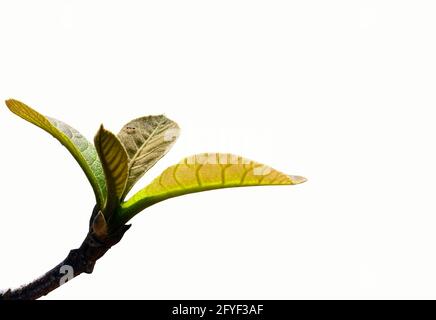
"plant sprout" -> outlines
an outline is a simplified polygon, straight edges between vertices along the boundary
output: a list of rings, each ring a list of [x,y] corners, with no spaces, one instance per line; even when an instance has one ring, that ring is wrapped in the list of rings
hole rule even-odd
[[[175,122],[162,115],[142,117],[131,121],[124,126],[117,136],[101,126],[98,131],[92,144],[76,130],[61,121],[42,115],[22,102],[11,99],[6,101],[7,107],[15,114],[49,133],[64,145],[82,168],[94,191],[96,203],[90,219],[89,230],[81,246],[77,249],[71,250],[65,260],[37,280],[20,288],[0,293],[0,299],[36,299],[45,295],[82,273],[92,273],[95,263],[113,246],[119,242],[130,226],[125,224],[141,211],[161,201],[182,195],[221,188],[274,185],[294,185],[307,181],[303,177],[286,175],[265,165],[230,154],[214,153],[199,154],[183,159],[177,164],[168,168],[147,186],[126,200],[128,193],[139,179],[165,155],[175,142],[179,134],[179,127]]]

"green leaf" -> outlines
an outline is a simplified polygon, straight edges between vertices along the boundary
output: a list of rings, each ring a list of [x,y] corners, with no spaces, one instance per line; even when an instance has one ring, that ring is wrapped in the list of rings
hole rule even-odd
[[[292,185],[306,182],[305,178],[298,176],[290,176],[282,173],[267,166],[230,154],[205,153],[186,158],[176,165],[169,167],[157,178],[146,187],[138,192],[122,205],[120,214],[126,221],[142,210],[154,204],[167,199],[191,193],[223,188],[251,186],[278,185]]]
[[[125,189],[128,175],[128,157],[124,147],[116,136],[111,132],[105,129],[102,124],[94,139],[95,146],[102,164],[106,178],[107,192],[107,199],[104,212],[109,215],[117,207]]]
[[[176,140],[179,134],[179,127],[175,122],[162,115],[150,116],[140,118],[133,120],[124,126],[118,135],[118,137],[125,148],[129,157],[129,168],[128,179],[122,199],[122,201],[133,186],[153,165],[167,153]]]
[[[41,128],[49,133],[67,148],[79,164],[85,173],[94,190],[96,200],[98,205],[103,205],[106,195],[106,184],[103,169],[94,146],[76,130],[64,123],[58,120],[44,116],[23,103],[14,99],[6,100],[7,107],[15,114]]]

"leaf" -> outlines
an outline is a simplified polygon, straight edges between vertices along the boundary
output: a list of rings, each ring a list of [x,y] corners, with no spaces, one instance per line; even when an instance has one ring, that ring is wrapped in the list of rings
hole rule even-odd
[[[157,178],[146,187],[138,192],[126,202],[122,204],[121,215],[125,217],[126,221],[145,208],[159,202],[170,198],[192,193],[223,188],[251,186],[274,185],[292,185],[306,182],[305,178],[298,176],[290,176],[275,170],[270,167],[230,154],[205,153],[183,159],[179,164],[169,167]]]
[[[107,201],[105,207],[108,213],[117,207],[122,196],[126,185],[128,174],[128,157],[124,147],[116,136],[111,132],[105,129],[102,124],[94,139],[95,146],[103,167],[106,179],[107,191]]]
[[[106,195],[106,184],[103,169],[94,146],[75,129],[58,120],[44,116],[23,103],[14,99],[6,100],[7,107],[15,114],[41,128],[49,133],[67,148],[79,164],[85,173],[94,190],[97,202],[100,206],[104,204],[104,200]]]
[[[133,120],[124,126],[118,135],[118,137],[124,146],[129,157],[129,168],[128,179],[122,199],[122,201],[136,182],[160,159],[166,154],[175,142],[179,134],[179,127],[175,122],[162,115],[150,116],[140,118]]]

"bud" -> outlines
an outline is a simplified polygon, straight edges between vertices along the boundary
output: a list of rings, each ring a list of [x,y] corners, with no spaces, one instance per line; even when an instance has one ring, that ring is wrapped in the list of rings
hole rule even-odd
[[[97,215],[95,217],[92,225],[93,233],[99,238],[104,238],[106,237],[108,233],[108,229],[107,225],[106,220],[102,212],[103,211],[99,211]]]

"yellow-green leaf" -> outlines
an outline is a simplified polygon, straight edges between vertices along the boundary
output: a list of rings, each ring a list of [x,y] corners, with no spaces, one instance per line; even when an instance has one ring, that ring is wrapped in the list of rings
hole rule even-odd
[[[136,119],[131,121],[123,127],[118,136],[118,137],[126,149],[129,157],[129,168],[128,179],[122,199],[124,199],[135,183],[160,159],[164,156],[175,142],[179,132],[179,127],[175,122],[162,115],[156,116],[149,116]]]
[[[107,201],[105,207],[105,212],[110,212],[117,207],[125,189],[128,175],[128,157],[125,148],[114,134],[107,130],[102,125],[96,135],[94,140],[95,146],[103,166],[106,179],[107,189]]]
[[[70,152],[79,164],[85,173],[94,190],[96,200],[98,205],[103,205],[106,195],[106,187],[103,169],[94,146],[75,129],[60,121],[49,117],[44,116],[23,103],[14,99],[6,100],[6,105],[13,113],[39,127],[46,131],[63,144]]]
[[[150,206],[158,202],[174,197],[192,193],[215,189],[235,187],[275,185],[292,185],[302,183],[306,181],[304,177],[287,175],[262,164],[229,154],[206,153],[193,156],[184,159],[179,163],[166,169],[163,173],[146,187],[138,192],[126,202],[122,204],[121,214],[127,220],[145,208]]]

